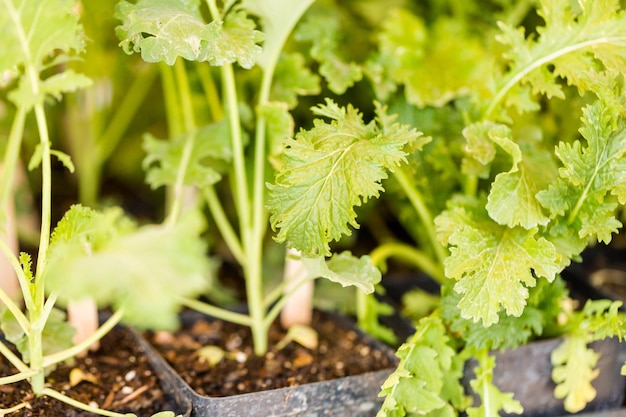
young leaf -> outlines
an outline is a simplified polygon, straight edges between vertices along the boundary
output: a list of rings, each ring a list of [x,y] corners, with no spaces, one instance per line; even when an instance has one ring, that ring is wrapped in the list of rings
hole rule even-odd
[[[187,140],[193,141],[188,168],[185,173],[184,180],[184,185],[193,185],[201,187],[217,183],[221,179],[220,164],[231,159],[232,151],[229,139],[229,128],[226,120],[200,128],[195,131],[169,141],[159,140],[147,133],[144,137],[143,147],[147,154],[143,162],[143,166],[146,171],[146,181],[153,189],[162,186],[175,184]]]
[[[408,102],[419,107],[432,106],[442,106],[458,97],[471,94],[484,95],[487,89],[485,73],[491,72],[492,59],[488,56],[480,38],[469,31],[466,23],[458,19],[439,18],[431,27],[426,27],[424,21],[407,10],[396,7],[386,14],[381,31],[378,35],[378,54],[368,65],[368,72],[379,98],[385,99],[400,86],[404,86],[404,93]]]
[[[622,121],[616,126],[612,111],[606,108],[600,100],[584,109],[583,118],[584,127],[580,131],[587,143],[585,148],[579,140],[571,144],[561,142],[555,151],[563,166],[559,169],[560,178],[546,190],[538,193],[538,200],[551,211],[552,216],[576,229],[581,239],[593,238],[608,243],[611,239],[611,234],[616,232],[622,223],[615,218],[616,200],[621,204],[626,203],[626,161],[623,157],[626,151],[626,127]]]
[[[557,385],[554,391],[555,398],[564,399],[564,405],[566,410],[571,413],[575,413],[582,410],[596,395],[596,391],[591,382],[599,375],[599,370],[594,369],[599,359],[599,355],[587,346],[586,338],[581,336],[567,335],[560,346],[552,352],[551,361],[553,365],[552,378]]]
[[[81,26],[75,8],[75,0],[53,0],[49,1],[27,0],[3,0],[0,4],[0,31],[3,35],[3,45],[0,49],[0,73],[18,75],[14,72],[19,68],[29,68],[36,73],[22,75],[18,81],[18,88],[8,95],[16,105],[28,109],[38,103],[42,103],[49,94],[57,98],[61,93],[75,90],[89,84],[88,78],[70,71],[65,74],[53,75],[42,83],[36,76],[50,65],[62,63],[66,55],[81,52],[84,47],[84,39]]]
[[[528,287],[535,287],[537,276],[552,281],[560,270],[555,248],[549,241],[542,237],[538,237],[536,229],[526,230],[520,227],[511,228],[497,224],[478,208],[466,208],[457,207],[444,212],[436,218],[435,222],[441,241],[451,246],[450,256],[444,261],[446,276],[458,280],[453,289],[462,295],[459,305],[462,317],[477,322],[482,320],[484,327],[499,322],[498,312],[503,308],[508,315],[518,316],[522,314],[528,295]]]
[[[488,355],[487,351],[483,351],[478,356],[479,365],[476,370],[476,378],[469,382],[472,388],[481,398],[481,405],[478,407],[471,407],[467,409],[467,417],[498,416],[501,410],[507,413],[521,414],[524,410],[519,401],[515,400],[512,393],[503,393],[492,383],[493,371],[495,367],[495,357]]]
[[[400,358],[400,362],[396,369],[387,379],[381,388],[380,396],[386,396],[385,400],[377,415],[378,417],[419,415],[440,412],[444,415],[449,408],[447,392],[450,388],[445,386],[446,375],[454,374],[456,385],[462,371],[454,366],[455,351],[448,345],[449,338],[446,334],[445,328],[441,320],[434,316],[430,316],[423,319],[418,323],[416,333],[405,343],[398,350],[396,354]]]
[[[116,28],[116,33],[126,53],[140,52],[143,60],[150,62],[164,62],[172,66],[178,56],[191,61],[206,61],[216,66],[237,62],[244,68],[251,68],[262,49],[256,44],[263,39],[262,33],[254,29],[254,23],[240,10],[233,10],[225,18],[224,22],[216,20],[206,24],[200,10],[200,0],[139,0],[135,5],[124,0],[117,5],[115,15],[123,23]]]
[[[510,60],[508,72],[499,80],[495,99],[492,103],[490,111],[509,90],[514,89],[521,93],[519,81],[527,82],[534,93],[545,94],[549,97],[565,97],[558,79],[563,77],[570,84],[577,86],[581,92],[590,90],[595,84],[587,74],[590,69],[609,70],[625,74],[625,61],[626,15],[619,11],[619,1],[600,2],[592,0],[579,0],[576,10],[570,0],[542,0],[538,12],[545,22],[545,26],[537,28],[538,37],[532,36],[525,38],[523,29],[516,29],[503,22],[498,23],[503,33],[496,38],[510,49],[506,57]],[[512,93],[507,99],[510,105],[516,105],[523,110],[528,107],[518,99],[523,97]]]
[[[276,173],[275,184],[268,185],[270,191],[268,205],[271,212],[271,224],[274,229],[280,229],[276,237],[279,242],[286,241],[306,255],[330,255],[329,242],[351,233],[348,226],[357,227],[355,208],[372,197],[377,197],[382,190],[381,181],[387,177],[387,170],[392,170],[405,160],[404,146],[419,137],[419,133],[405,126],[392,122],[393,118],[386,115],[384,108],[377,106],[375,120],[367,124],[363,123],[362,116],[352,106],[340,107],[329,99],[325,104],[313,109],[317,114],[331,119],[330,124],[316,118],[312,130],[299,132],[294,139],[286,140],[282,169]]]
[[[270,96],[273,101],[281,101],[286,102],[289,108],[295,108],[298,102],[298,96],[319,94],[321,89],[319,76],[311,71],[310,67],[305,64],[305,59],[303,55],[299,53],[282,53],[275,69],[275,81],[273,82]]]
[[[45,278],[50,290],[56,290],[61,294],[59,301],[65,302],[90,296],[101,306],[110,305],[116,308],[124,308],[126,322],[142,328],[156,328],[173,329],[177,324],[177,312],[179,308],[179,297],[195,296],[206,290],[208,283],[208,267],[204,243],[198,235],[203,226],[199,215],[187,215],[174,227],[149,225],[138,228],[132,227],[117,210],[98,212],[78,206],[73,206],[55,228],[50,248],[49,260],[45,272]]]
[[[64,312],[58,309],[54,308],[51,312],[45,324],[42,334],[42,347],[44,356],[58,352],[71,347],[73,343],[72,339],[76,330],[68,323]],[[22,360],[27,363],[30,362],[30,356],[28,336],[24,332],[8,309],[3,308],[0,313],[0,329],[7,340],[14,344],[22,356]]]
[[[333,255],[331,259],[327,261],[321,256],[313,257],[301,257],[310,277],[324,277],[343,286],[355,286],[367,293],[373,293],[375,284],[381,281],[381,273],[371,262],[369,256],[363,256],[359,258],[354,257],[350,252],[341,252],[343,253]]]
[[[311,43],[310,52],[312,57],[320,64],[319,71],[328,84],[328,88],[334,93],[343,94],[350,87],[362,79],[363,74],[362,67],[356,62],[344,56],[342,49],[346,49],[341,39],[342,34],[340,29],[342,25],[338,10],[326,6],[322,8],[316,9],[314,13],[309,13],[298,26],[294,37],[299,41]]]

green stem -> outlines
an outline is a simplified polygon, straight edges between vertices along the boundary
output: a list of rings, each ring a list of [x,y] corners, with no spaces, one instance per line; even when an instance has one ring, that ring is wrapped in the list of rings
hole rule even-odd
[[[18,260],[6,243],[0,240],[0,251],[4,254],[11,264],[18,278],[27,310],[34,308],[34,303],[29,288],[29,283]],[[30,323],[19,307],[4,291],[0,289],[0,299],[10,311],[18,322],[23,331],[28,334],[30,330]]]
[[[14,366],[15,366],[20,373],[39,372],[41,370],[32,370],[19,358],[0,340],[0,353]]]
[[[442,265],[447,256],[446,249],[440,244],[435,231],[433,218],[423,199],[422,195],[417,190],[417,189],[411,186],[411,182],[406,173],[401,169],[397,169],[394,173],[395,177],[420,218],[428,236],[429,241],[432,242],[432,246],[438,261]]]
[[[21,146],[25,122],[26,112],[22,107],[18,109],[12,124],[8,139],[8,143],[5,152],[2,167],[2,174],[0,178],[0,207],[3,209],[0,215],[4,216],[8,200],[12,197],[13,192],[14,176],[17,169],[17,163],[19,159],[19,153]]]
[[[216,226],[220,232],[229,249],[239,264],[245,268],[247,264],[246,256],[238,237],[226,215],[220,200],[213,186],[208,186],[203,189],[204,195],[211,215],[215,222]]]
[[[192,101],[187,74],[183,59],[178,59],[175,64],[174,68],[180,100],[186,137],[180,164],[178,168],[172,204],[169,211],[166,223],[171,226],[176,223],[183,208],[184,196],[186,187],[184,183],[186,174],[189,168],[192,153],[195,140],[195,131],[196,127],[194,118]]]
[[[174,138],[183,134],[184,132],[184,127],[183,117],[181,113],[181,106],[178,100],[177,88],[173,70],[173,68],[162,62],[159,66],[160,70],[166,116],[167,121],[168,133],[168,138]]]
[[[243,245],[246,247],[251,243],[250,228],[250,208],[243,138],[241,129],[236,86],[232,65],[223,65],[221,71],[225,93],[224,93],[229,121],[233,151],[233,164],[235,180],[235,199]]]
[[[179,299],[179,300],[184,307],[185,306],[204,314],[223,320],[250,327],[252,323],[251,317],[245,314],[238,313],[218,307],[206,303],[195,299],[183,298]]]
[[[196,67],[198,76],[203,88],[208,106],[211,114],[212,120],[217,121],[221,120],[223,116],[223,112],[218,91],[213,78],[210,72],[210,67],[204,63],[199,63]]]
[[[38,374],[40,371],[33,370],[29,370],[26,372],[22,372],[9,376],[4,377],[0,377],[0,385],[4,385],[21,381],[32,377]],[[4,410],[0,409],[0,416],[3,416],[3,411]]]
[[[58,400],[75,408],[80,409],[86,411],[90,413],[96,414],[108,417],[128,417],[130,414],[123,413],[119,413],[105,410],[83,403],[50,388],[44,388],[41,394]]]
[[[4,416],[15,412],[20,410],[20,409],[28,407],[30,405],[27,403],[21,403],[12,407],[4,409],[0,409],[0,416]]]
[[[445,275],[442,269],[442,264],[434,263],[431,258],[415,247],[404,243],[396,242],[389,242],[380,245],[369,254],[373,265],[379,267],[383,264],[385,260],[391,257],[395,257],[415,266],[436,280],[440,283],[444,283],[446,279]]]
[[[96,342],[101,339],[115,327],[122,320],[125,311],[121,309],[117,311],[108,319],[91,335],[80,343],[70,348],[44,357],[43,362],[44,368],[71,358],[86,350]]]
[[[51,159],[50,144],[45,114],[43,104],[37,104],[34,108],[42,150],[42,159],[41,164],[42,172],[41,211],[41,224],[37,263],[34,281],[32,284],[34,288],[34,308],[29,311],[29,320],[32,324],[28,340],[31,369],[43,371],[43,346],[42,335],[45,321],[41,320],[41,313],[44,307],[45,295],[44,268],[45,268],[50,237],[51,217]],[[40,372],[31,378],[31,385],[35,394],[39,396],[44,388],[45,377],[44,373]]]

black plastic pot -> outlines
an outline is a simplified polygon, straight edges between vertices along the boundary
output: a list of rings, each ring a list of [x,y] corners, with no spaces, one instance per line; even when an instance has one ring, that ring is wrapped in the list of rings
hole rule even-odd
[[[375,417],[383,399],[378,397],[381,386],[394,369],[393,367],[387,369],[292,387],[269,390],[226,397],[211,397],[199,395],[184,381],[146,339],[140,338],[139,342],[146,351],[154,368],[161,374],[169,374],[166,380],[174,385],[171,389],[184,392],[190,400],[192,405],[191,417],[285,417],[289,416],[310,417],[334,416],[351,417]],[[395,367],[397,361],[394,350],[355,329],[361,335],[369,339],[371,348],[382,352]],[[337,316],[337,320],[343,320],[342,317]]]
[[[141,335],[133,329],[128,329],[136,340],[139,350],[146,355],[152,367],[153,371],[158,378],[161,388],[166,396],[168,404],[168,411],[174,411],[177,416],[190,417],[192,413],[192,403],[188,394],[181,386],[177,377],[170,371],[162,367],[160,362],[155,360],[153,350]]]

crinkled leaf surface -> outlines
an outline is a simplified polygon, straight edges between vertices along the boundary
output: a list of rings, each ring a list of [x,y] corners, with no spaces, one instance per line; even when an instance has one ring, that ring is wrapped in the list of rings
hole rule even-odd
[[[511,228],[497,224],[484,213],[457,207],[444,212],[436,218],[435,222],[439,233],[444,243],[450,245],[450,255],[444,262],[446,276],[458,280],[453,289],[463,295],[458,304],[462,317],[477,322],[482,320],[484,327],[498,322],[500,309],[504,309],[508,315],[520,316],[525,306],[529,287],[536,285],[537,276],[552,281],[560,270],[554,245],[543,237],[537,236],[537,229],[527,230],[520,227]]]
[[[420,320],[417,326],[415,334],[399,348],[396,354],[400,358],[400,362],[396,369],[387,379],[381,388],[380,396],[386,396],[385,400],[377,415],[378,417],[389,416],[421,415],[440,412],[444,415],[449,406],[444,384],[445,376],[458,373],[453,368],[455,352],[448,344],[449,339],[443,324],[438,318],[431,316]]]
[[[377,197],[382,189],[381,181],[387,177],[387,171],[396,167],[405,160],[404,146],[420,135],[406,126],[394,123],[392,118],[386,115],[384,108],[378,107],[375,121],[365,124],[357,110],[350,106],[343,108],[328,100],[326,104],[314,109],[317,114],[331,119],[330,123],[316,118],[313,129],[302,131],[286,141],[282,169],[276,173],[275,184],[268,185],[270,192],[268,200],[272,227],[279,230],[275,240],[285,241],[306,255],[330,255],[329,242],[351,233],[349,226],[358,227],[354,207],[373,197]]]
[[[500,23],[501,33],[497,39],[508,47],[507,57],[510,62],[507,72],[497,83],[495,104],[510,91],[517,92],[508,96],[506,101],[522,110],[527,110],[530,106],[526,103],[529,99],[519,82],[523,81],[532,88],[532,92],[544,94],[550,97],[565,97],[558,78],[565,78],[569,84],[575,85],[582,91],[596,90],[594,78],[587,75],[590,71],[607,69],[626,75],[625,55],[626,43],[626,14],[619,10],[620,6],[618,1],[606,1],[584,0],[574,3],[564,0],[541,0],[538,12],[545,22],[545,26],[537,27],[538,36],[525,36],[523,28],[516,29],[505,23]]]
[[[117,4],[115,16],[123,23],[115,29],[121,45],[127,53],[141,52],[142,59],[148,62],[164,62],[172,66],[178,56],[191,61],[206,61],[216,66],[237,62],[244,68],[251,68],[262,48],[256,44],[262,40],[262,33],[256,30],[254,24],[241,9],[233,10],[222,21],[213,21],[206,24],[200,10],[200,0],[140,0],[135,4],[124,1]]]
[[[207,289],[209,265],[205,253],[205,245],[198,235],[203,227],[199,215],[187,215],[175,226],[148,225],[137,228],[130,225],[121,215],[119,210],[100,212],[74,205],[55,228],[44,277],[49,289],[60,293],[60,302],[92,296],[100,306],[111,306],[125,309],[124,321],[142,328],[156,328],[173,329],[177,324],[177,313],[180,307],[178,299],[185,296],[195,297]]]
[[[378,35],[378,55],[368,64],[370,77],[379,96],[384,99],[399,86],[403,86],[407,101],[419,107],[430,106],[442,106],[460,96],[471,94],[484,95],[487,89],[485,73],[489,73],[492,65],[492,58],[487,55],[481,39],[469,31],[466,23],[461,20],[440,18],[431,27],[427,27],[421,18],[404,9],[397,8],[392,10],[386,15],[381,31]]]
[[[343,252],[339,254],[334,254],[327,262],[323,256],[313,257],[301,257],[302,260],[310,277],[323,277],[340,284],[344,287],[349,286],[355,286],[366,293],[374,293],[374,287],[381,279],[381,272],[371,263],[371,259],[366,255],[359,258],[355,257],[349,252]]]
[[[582,410],[596,395],[596,391],[591,382],[599,375],[599,370],[594,369],[599,358],[599,354],[595,352],[591,348],[587,347],[587,343],[584,337],[566,336],[562,344],[552,352],[551,359],[553,366],[552,377],[557,386],[555,387],[554,394],[556,398],[563,399],[565,408],[568,412],[575,413]]]
[[[308,13],[295,31],[295,38],[299,41],[311,43],[310,51],[311,57],[319,63],[319,74],[323,76],[327,83],[329,89],[336,94],[343,94],[350,87],[363,78],[363,71],[361,65],[346,55],[351,49],[345,45],[341,28],[346,22],[341,20],[340,10],[325,3],[323,7],[319,7],[312,13]]]
[[[626,203],[626,161],[624,157],[626,150],[626,128],[622,120],[616,127],[614,115],[599,101],[584,109],[582,135],[588,144],[584,147],[581,141],[570,143],[560,142],[555,152],[562,164],[558,180],[546,190],[538,194],[539,200],[559,222],[564,222],[577,231],[581,239],[592,238],[609,243],[612,235],[623,224],[614,216],[618,201],[621,205]]]

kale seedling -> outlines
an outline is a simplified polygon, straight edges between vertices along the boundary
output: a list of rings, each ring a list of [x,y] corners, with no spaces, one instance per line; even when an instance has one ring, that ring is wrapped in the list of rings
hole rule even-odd
[[[85,47],[79,17],[79,4],[70,0],[57,0],[42,2],[30,0],[3,0],[0,4],[0,29],[3,34],[0,51],[0,72],[3,86],[10,89],[6,97],[16,108],[4,153],[2,177],[0,183],[0,207],[7,207],[13,197],[11,191],[29,115],[33,114],[39,141],[28,165],[30,170],[41,169],[41,225],[36,265],[33,270],[30,254],[16,255],[5,241],[0,241],[0,250],[11,263],[20,285],[22,300],[14,300],[4,291],[0,289],[0,299],[3,304],[0,321],[5,340],[14,344],[21,358],[8,347],[5,341],[0,342],[0,353],[18,370],[15,374],[0,377],[0,383],[5,384],[28,379],[36,396],[49,396],[86,411],[107,416],[123,416],[75,400],[45,385],[47,372],[57,364],[85,350],[122,320],[144,327],[171,328],[176,325],[178,305],[171,294],[191,296],[205,290],[208,266],[202,257],[206,247],[198,236],[203,224],[198,216],[191,216],[176,226],[137,226],[118,209],[113,208],[101,213],[85,207],[72,206],[51,234],[52,182],[52,158],[57,157],[68,169],[74,170],[68,155],[51,148],[45,103],[61,99],[62,95],[90,85],[90,79],[63,66]],[[73,329],[64,320],[64,313],[55,307],[58,301],[67,301],[92,296],[102,305],[113,305],[115,312],[94,334],[82,343],[72,346]],[[19,403],[0,410],[2,414],[20,410],[29,404]],[[171,275],[185,276],[185,283],[172,284]],[[170,412],[162,412],[159,416],[174,415]],[[6,218],[2,218],[2,228],[6,227]]]
[[[164,82],[172,80],[176,94],[168,95],[177,106],[169,106],[177,135],[168,142],[149,137],[146,141],[148,178],[153,187],[170,185],[174,195],[167,222],[179,222],[184,190],[192,186],[203,196],[214,224],[244,275],[248,311],[244,315],[188,298],[185,305],[211,315],[251,327],[255,353],[262,354],[267,350],[267,331],[291,295],[300,285],[321,277],[372,292],[381,275],[371,264],[367,256],[359,259],[347,252],[331,255],[329,243],[350,233],[350,226],[357,227],[354,207],[379,194],[382,180],[406,157],[403,148],[417,138],[417,133],[395,122],[380,105],[372,121],[366,123],[358,110],[351,106],[340,106],[330,99],[312,109],[316,119],[312,128],[294,133],[294,121],[290,113],[297,103],[298,95],[319,92],[319,77],[306,67],[301,53],[286,49],[291,32],[312,1],[225,1],[220,7],[216,1],[140,0],[135,3],[123,1],[118,4],[117,15],[123,23],[117,28],[122,47],[129,53],[138,52],[145,61],[162,63]],[[278,231],[275,240],[297,250],[308,273],[285,293],[285,283],[280,283],[268,291],[263,270],[270,262],[267,232],[270,225]],[[199,80],[207,103],[200,111],[194,106],[188,73],[190,67]]]
[[[415,335],[399,349],[400,365],[382,389],[386,399],[379,415],[452,414],[465,409],[470,416],[523,411],[511,394],[500,393],[491,380],[494,363],[488,352],[492,349],[512,348],[540,336],[564,335],[564,344],[552,355],[555,397],[563,399],[567,411],[579,411],[596,395],[592,384],[598,357],[587,344],[608,337],[624,337],[624,315],[618,312],[619,302],[590,301],[579,311],[573,312],[559,273],[592,242],[608,243],[622,225],[615,216],[619,207],[626,203],[625,67],[626,15],[616,1],[592,1],[542,0],[534,10],[530,2],[516,2],[509,7],[487,2],[467,2],[452,16],[432,10],[420,14],[417,7],[392,8],[380,19],[376,50],[364,66],[379,99],[400,115],[400,121],[418,126],[433,140],[409,158],[410,164],[394,171],[395,183],[386,194],[418,245],[384,244],[371,255],[377,265],[389,256],[398,256],[413,263],[443,283],[439,309],[418,323]],[[475,356],[480,364],[472,386],[483,404],[468,404],[460,385],[465,358]]]

